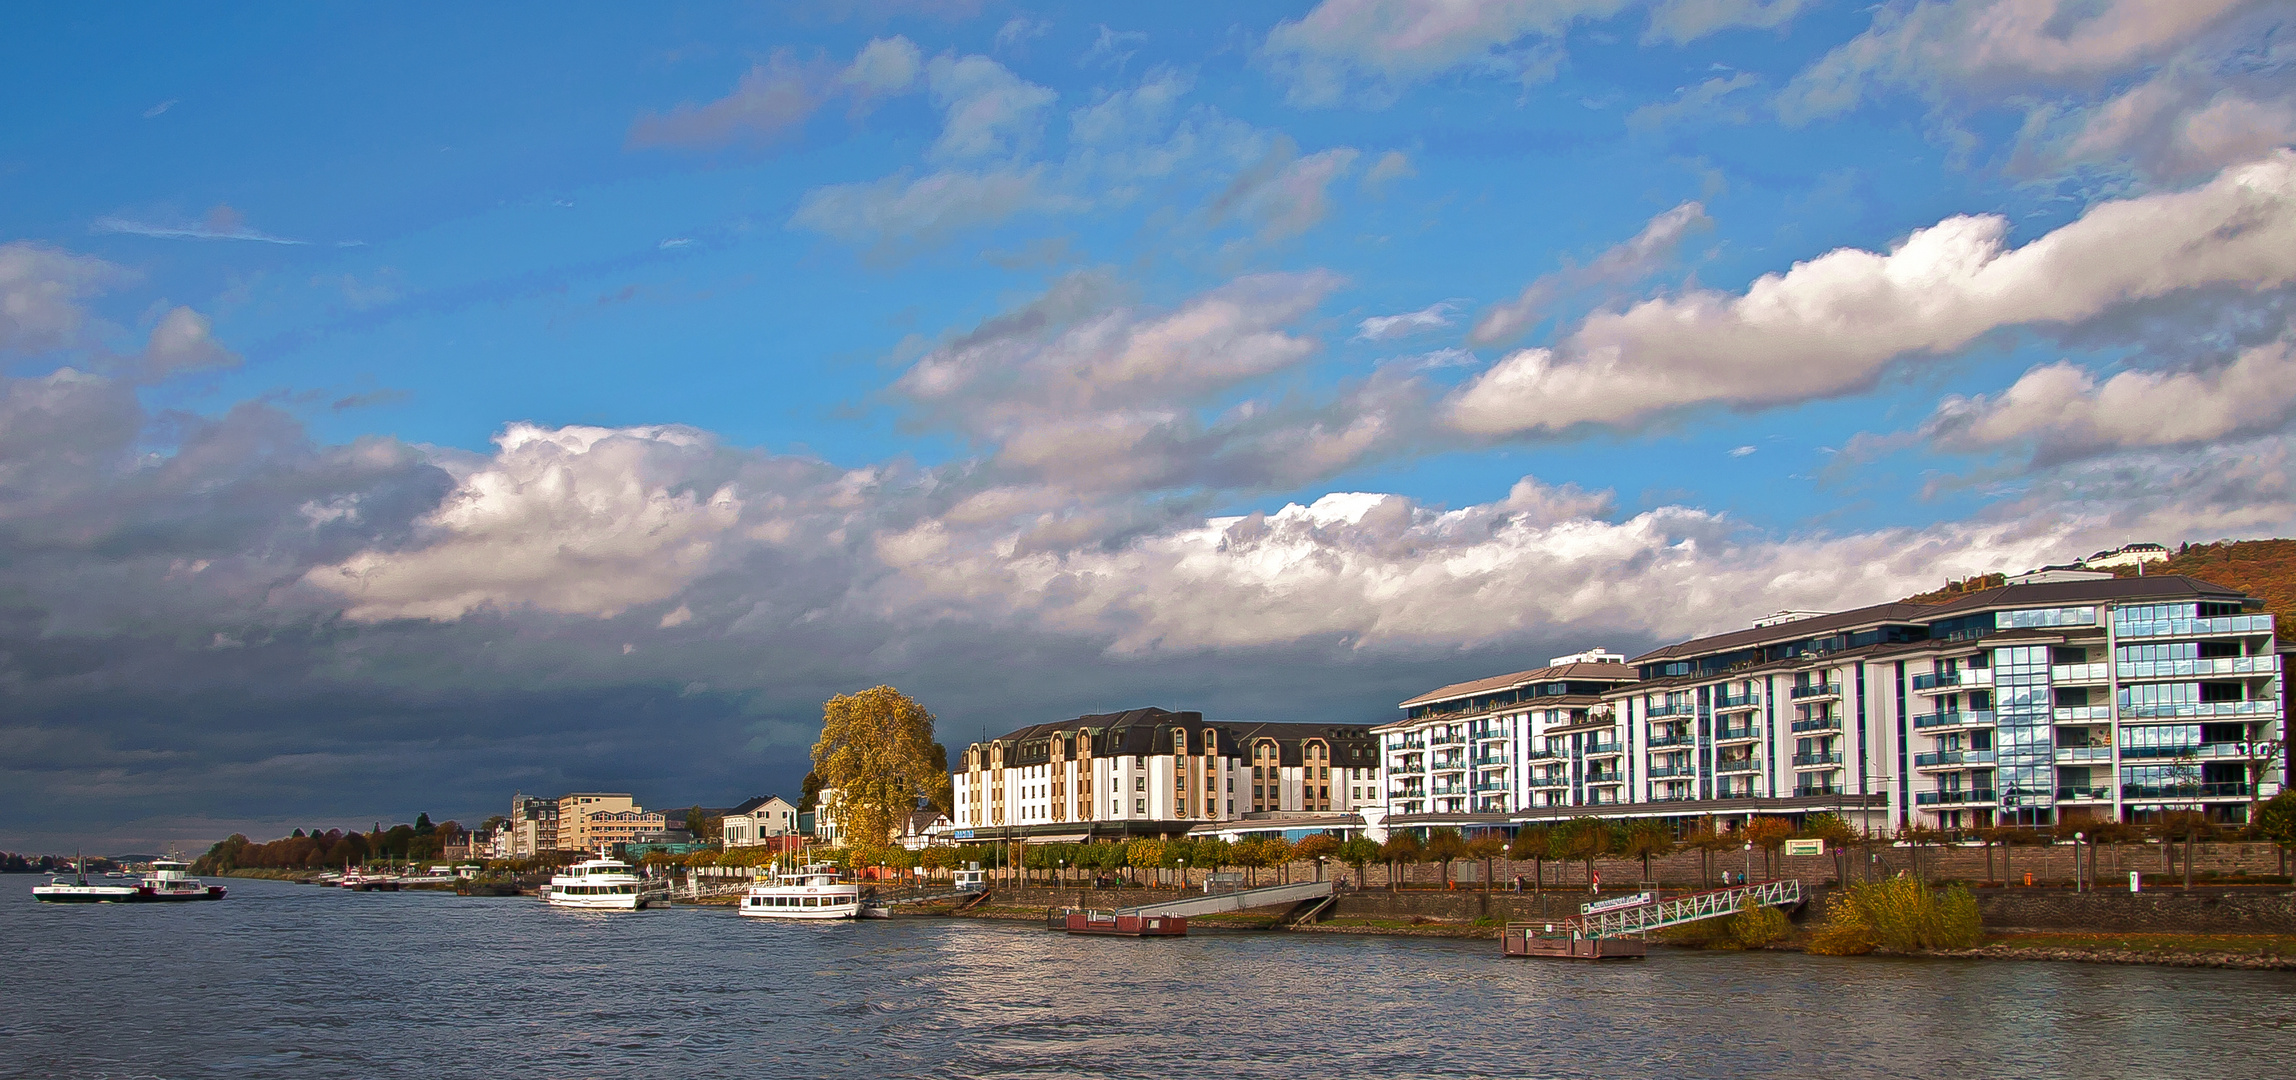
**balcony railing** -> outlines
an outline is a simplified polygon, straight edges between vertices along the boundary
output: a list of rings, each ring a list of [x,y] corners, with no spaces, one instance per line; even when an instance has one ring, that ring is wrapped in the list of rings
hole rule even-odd
[[[2062,763],[2110,762],[2112,755],[2111,746],[2059,746],[2055,752],[2055,761]]]
[[[1991,789],[1957,789],[1915,793],[1916,805],[1946,805],[1991,804],[1997,802],[1997,793]]]
[[[1721,710],[1744,708],[1757,706],[1759,702],[1758,695],[1748,692],[1737,695],[1722,694],[1715,697],[1714,709]]]
[[[1484,767],[1504,766],[1511,763],[1507,755],[1503,754],[1477,756],[1472,760],[1474,766],[1479,768]]]
[[[2108,800],[2112,797],[2111,788],[2107,786],[2061,786],[2056,789],[2056,799],[2061,800]]]
[[[2101,662],[2090,663],[2055,665],[2051,666],[2051,680],[2053,684],[2088,683],[2103,683],[2109,680],[2108,664]]]
[[[1973,686],[1991,686],[1993,681],[1991,668],[1974,668],[1947,672],[1938,672],[1914,676],[1911,684],[1914,691],[1928,691]]]
[[[1535,788],[1553,788],[1566,787],[1570,784],[1567,776],[1555,775],[1533,775],[1528,782],[1528,786]]]
[[[1451,785],[1432,785],[1427,789],[1430,796],[1437,796],[1463,795],[1468,793],[1469,787],[1465,784],[1453,784]]]
[[[1915,729],[1928,728],[1991,726],[1995,724],[1995,713],[1989,710],[1945,712],[1915,717],[1914,724]]]
[[[1590,785],[1599,784],[1616,784],[1624,782],[1623,772],[1591,772],[1586,776],[1585,783]]]
[[[1795,721],[1791,724],[1791,731],[1797,733],[1814,731],[1841,730],[1842,720],[1835,716],[1809,718]]]
[[[2245,797],[2250,794],[2251,786],[2244,782],[2191,783],[2166,785],[2126,784],[2122,786],[2123,799],[2167,800],[2171,799]]]
[[[1534,748],[1526,751],[1525,756],[1527,761],[1555,759],[1563,756],[1562,751],[1545,748]]]
[[[2122,705],[2120,710],[2123,717],[2140,718],[2200,718],[2233,716],[2276,715],[2281,711],[2279,702],[2270,698],[2239,701],[2163,703],[2134,703]]]
[[[1791,689],[1790,696],[1793,700],[1801,700],[1837,696],[1841,695],[1841,687],[1839,683],[1798,685]]]
[[[1793,758],[1793,766],[1800,767],[1838,765],[1843,762],[1843,752],[1836,752],[1796,754]]]
[[[1618,754],[1623,752],[1623,743],[1615,741],[1596,743],[1587,746],[1585,754],[1589,756]]]
[[[1510,785],[1504,781],[1478,781],[1473,786],[1474,792],[1502,792],[1510,790]]]
[[[1717,774],[1727,774],[1750,773],[1760,771],[1761,763],[1759,759],[1747,758],[1749,759],[1730,759],[1718,760],[1715,764],[1714,769]]]
[[[1657,718],[1695,715],[1695,706],[1692,701],[1653,704],[1647,707],[1646,716],[1650,718]]]
[[[1428,746],[1461,745],[1466,741],[1464,736],[1445,734],[1431,735],[1428,740]]]
[[[1970,749],[1917,754],[1914,758],[1914,766],[1927,767],[1990,764],[1994,762],[1994,753],[1991,749],[1980,750]]]
[[[1806,785],[1796,787],[1793,794],[1797,797],[1832,796],[1844,794],[1843,789],[1840,785]]]
[[[1693,745],[1696,741],[1695,735],[1688,733],[1674,735],[1656,736],[1649,739],[1645,745],[1651,749]]]
[[[1696,775],[1695,768],[1688,766],[1674,766],[1649,770],[1647,774],[1648,778],[1654,780],[1692,777]]]
[[[2131,681],[2230,675],[2271,675],[2280,671],[2276,656],[2198,658],[2120,663],[2118,675],[2121,680]]]
[[[1758,729],[1751,724],[1741,726],[1725,726],[1717,729],[1715,737],[1717,741],[1728,741],[1760,737]]]
[[[1687,791],[1678,793],[1657,793],[1652,795],[1649,801],[1654,802],[1693,801],[1697,799],[1696,793]]]
[[[2175,746],[2124,747],[2121,752],[2122,759],[2188,759],[2214,758],[2246,759],[2250,746],[2238,743],[2207,743]],[[2271,744],[2253,744],[2259,757],[2266,756]]]

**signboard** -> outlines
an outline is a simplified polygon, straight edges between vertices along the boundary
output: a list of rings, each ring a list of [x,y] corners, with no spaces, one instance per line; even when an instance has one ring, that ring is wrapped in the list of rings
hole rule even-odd
[[[1655,901],[1654,894],[1647,892],[1580,905],[1582,915],[1589,915],[1648,905]]]
[[[1811,856],[1822,855],[1826,852],[1824,839],[1789,839],[1784,842],[1784,854],[1788,856]]]

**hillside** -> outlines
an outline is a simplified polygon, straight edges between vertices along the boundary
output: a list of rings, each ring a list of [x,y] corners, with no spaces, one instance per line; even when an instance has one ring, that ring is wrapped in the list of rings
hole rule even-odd
[[[2150,563],[2144,568],[2147,574],[2179,574],[2243,591],[2266,600],[2266,610],[2276,616],[2277,636],[2284,640],[2296,639],[2296,539],[2273,539],[2181,545],[2165,563]],[[1904,602],[1929,604],[1944,603],[1971,592],[2003,585],[2006,576],[1996,573],[1948,582],[1936,590],[1906,597]],[[2136,576],[2135,568],[2118,568],[2112,571],[2121,576]]]

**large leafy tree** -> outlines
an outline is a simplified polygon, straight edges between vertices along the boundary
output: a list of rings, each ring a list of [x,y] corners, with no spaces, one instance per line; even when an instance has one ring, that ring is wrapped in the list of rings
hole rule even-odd
[[[2259,835],[2279,849],[2283,870],[2286,863],[2286,853],[2296,846],[2296,790],[2284,790],[2272,799],[2264,803],[2255,818]]]
[[[812,751],[813,765],[823,787],[836,790],[836,810],[846,843],[854,848],[881,849],[922,797],[937,804],[946,801],[949,775],[935,765],[934,716],[916,701],[891,686],[881,686],[834,697],[824,704],[824,731]]]

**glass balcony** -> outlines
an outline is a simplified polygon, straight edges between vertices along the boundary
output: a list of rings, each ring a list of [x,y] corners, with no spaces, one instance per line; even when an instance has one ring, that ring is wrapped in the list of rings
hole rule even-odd
[[[1918,754],[1913,758],[1916,768],[1990,764],[1994,762],[1994,751],[1988,750],[1958,750]]]
[[[1794,700],[1814,699],[1839,696],[1841,692],[1841,686],[1837,682],[1827,684],[1814,684],[1792,687],[1790,697]]]
[[[2129,681],[2234,675],[2271,675],[2280,673],[2276,656],[2201,658],[2120,663],[2118,675],[2121,680]]]
[[[2124,746],[2121,752],[2122,760],[2143,759],[2197,759],[2201,758],[2224,759],[2243,759],[2247,757],[2247,747],[2239,743],[2210,743],[2160,746]],[[2268,749],[2268,744],[2257,744],[2259,757]]]
[[[2053,684],[2103,683],[2108,681],[2108,665],[2101,662],[2079,664],[2057,665],[2051,666],[2051,680]]]
[[[1736,695],[1722,694],[1715,697],[1714,708],[1718,710],[1728,710],[1755,707],[1759,705],[1759,696],[1751,692]]]
[[[1793,794],[1797,797],[1833,796],[1844,794],[1841,785],[1806,785],[1796,787]]]
[[[1528,786],[1535,788],[1552,788],[1567,787],[1569,783],[1567,776],[1557,775],[1534,775],[1528,782]]]
[[[1525,752],[1526,761],[1531,761],[1555,759],[1562,757],[1562,752],[1554,749],[1540,748],[1533,748]]]
[[[2060,746],[2055,753],[2055,762],[2072,764],[2098,762],[2109,762],[2112,758],[2112,749],[2108,746]]]
[[[1673,766],[1661,768],[1655,768],[1648,771],[1647,775],[1649,779],[1657,780],[1692,777],[1696,775],[1696,770],[1689,766]]]
[[[1997,802],[1997,793],[1990,789],[1957,789],[1915,793],[1916,805],[1948,805],[1991,804]]]
[[[2109,800],[2112,796],[2110,786],[2062,786],[2056,789],[2056,798],[2061,801],[2094,800]]]
[[[1714,769],[1717,774],[1728,774],[1751,773],[1760,771],[1761,763],[1759,759],[1747,758],[1749,759],[1730,759],[1718,760],[1715,764]]]
[[[1948,728],[1993,726],[1995,722],[1995,713],[1989,710],[1974,710],[1963,712],[1945,712],[1915,717],[1914,724],[1915,729],[1930,728]]]
[[[2243,782],[2195,782],[2169,785],[2126,784],[2122,785],[2122,798],[2127,799],[2160,800],[2198,798],[2248,797],[2252,786]]]
[[[1715,737],[1716,741],[1730,741],[1756,738],[1760,737],[1758,729],[1751,724],[1741,726],[1724,726],[1717,729]]]
[[[1647,740],[1647,748],[1656,749],[1669,747],[1693,745],[1696,741],[1696,735],[1686,733],[1677,735],[1655,736]]]
[[[1616,784],[1623,783],[1624,779],[1623,772],[1611,771],[1613,772],[1594,772],[1587,775],[1585,782],[1590,785],[1601,784]]]
[[[1503,766],[1511,763],[1507,755],[1503,754],[1477,756],[1473,760],[1473,765],[1478,768],[1487,767]]]
[[[2280,702],[2269,699],[2217,702],[2135,703],[2121,705],[2120,711],[2124,717],[2145,719],[2150,718],[2202,718],[2277,715],[2280,711]]]
[[[1838,751],[1833,752],[1797,754],[1792,758],[1793,764],[1796,768],[1807,767],[1838,766],[1843,762],[1843,754]]]
[[[1838,717],[1829,716],[1796,720],[1791,725],[1791,731],[1796,733],[1818,731],[1841,730],[1843,721]]]
[[[1646,716],[1652,718],[1695,715],[1695,704],[1689,701],[1654,704],[1647,707]]]
[[[1473,785],[1474,791],[1479,793],[1490,792],[1503,792],[1509,790],[1510,786],[1504,781],[1479,781]]]
[[[1989,686],[1993,683],[1991,668],[1979,669],[1966,669],[1949,672],[1938,672],[1913,676],[1910,687],[1917,692],[1969,686]]]
[[[1461,745],[1465,742],[1464,736],[1448,734],[1430,735],[1427,745],[1434,746]]]
[[[1585,751],[1586,756],[1611,755],[1623,753],[1623,744],[1615,741],[1590,744]]]

